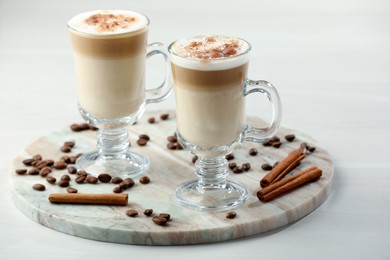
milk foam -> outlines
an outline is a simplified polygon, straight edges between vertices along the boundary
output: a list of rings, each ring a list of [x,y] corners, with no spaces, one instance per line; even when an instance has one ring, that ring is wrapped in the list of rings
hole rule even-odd
[[[75,16],[68,22],[68,26],[73,29],[80,32],[89,34],[108,35],[118,34],[136,31],[141,29],[145,27],[149,24],[149,20],[141,14],[132,11],[124,10],[96,10],[82,13]],[[108,19],[106,20],[111,27],[107,29],[102,29],[101,24],[88,22],[88,19],[92,20],[90,19],[95,15],[99,16],[103,16]],[[113,18],[108,16],[113,15]]]
[[[236,37],[215,35],[217,36],[199,36],[192,38],[180,40],[173,43],[170,47],[171,56],[170,54],[171,62],[179,66],[191,69],[202,70],[223,70],[233,68],[241,65],[247,63],[249,59],[249,55],[245,55],[250,50],[251,46],[245,41]]]

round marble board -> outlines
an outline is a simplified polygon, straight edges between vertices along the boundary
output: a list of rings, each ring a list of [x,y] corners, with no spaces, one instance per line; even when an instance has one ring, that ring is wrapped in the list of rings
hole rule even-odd
[[[266,147],[261,144],[247,143],[234,152],[235,159],[231,161],[240,165],[246,162],[251,163],[251,170],[238,174],[230,173],[229,179],[243,183],[249,191],[249,197],[246,202],[234,210],[238,215],[232,219],[226,218],[226,211],[197,211],[183,207],[174,199],[174,190],[180,183],[195,179],[194,166],[191,153],[184,150],[168,150],[167,145],[167,137],[175,132],[175,112],[165,111],[170,115],[169,119],[163,121],[159,117],[163,112],[152,111],[145,114],[138,123],[129,128],[131,150],[146,155],[150,161],[150,166],[146,171],[134,178],[136,184],[128,190],[129,202],[127,206],[52,204],[47,200],[50,193],[66,193],[66,188],[62,188],[55,184],[49,184],[41,176],[17,175],[14,170],[27,167],[21,161],[40,153],[43,158],[57,160],[64,155],[71,155],[93,150],[96,142],[96,132],[91,130],[74,132],[68,127],[41,137],[30,144],[17,156],[10,167],[9,176],[13,200],[17,208],[34,221],[58,231],[84,238],[117,243],[151,245],[170,245],[207,243],[241,238],[276,229],[300,219],[318,207],[327,197],[331,189],[334,169],[332,161],[327,151],[319,146],[307,135],[299,131],[281,127],[277,135],[283,140],[280,148]],[[260,190],[259,181],[266,173],[260,166],[265,163],[273,163],[282,159],[291,151],[298,148],[303,141],[317,149],[305,158],[293,173],[314,165],[322,169],[324,175],[316,182],[308,184],[266,203],[260,202],[255,193]],[[115,185],[111,183],[78,184],[74,181],[75,177],[71,176],[70,186],[77,188],[79,193],[111,193]],[[166,226],[156,225],[150,217],[144,215],[143,211],[148,208],[153,209],[154,214],[168,213],[172,216]],[[72,139],[77,143],[70,154],[65,154],[60,151],[61,144]],[[136,143],[139,134],[148,134],[151,139],[146,146],[140,147]],[[54,170],[49,174],[58,178],[69,173],[65,170]],[[34,183],[43,183],[46,187],[46,191],[38,191],[31,189]],[[139,215],[135,217],[128,217],[125,212],[130,208],[138,211]],[[286,142],[283,137],[287,134],[296,134],[296,139],[292,142]],[[148,184],[140,184],[139,179],[143,176],[148,176],[152,181]],[[255,124],[261,122],[258,118],[247,117],[248,124]],[[250,156],[248,150],[253,147],[258,150],[257,156]],[[157,121],[151,125],[147,120],[153,115]]]

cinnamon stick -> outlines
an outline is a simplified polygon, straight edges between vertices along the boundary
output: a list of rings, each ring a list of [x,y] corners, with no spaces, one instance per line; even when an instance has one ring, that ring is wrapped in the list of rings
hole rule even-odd
[[[312,167],[292,176],[290,176],[280,181],[276,182],[261,190],[257,192],[257,196],[261,202],[265,202],[269,201],[280,195],[281,195],[289,191],[307,183],[316,180],[320,178],[322,174],[322,170],[315,166]]]
[[[263,188],[282,179],[285,175],[295,168],[305,157],[302,150],[298,149],[291,152],[281,161],[267,174],[262,178],[260,182],[260,186]]]
[[[128,204],[128,194],[93,194],[71,193],[53,193],[55,194],[50,194],[48,199],[51,203],[55,203],[78,204],[88,204],[109,205],[120,205],[124,206]]]

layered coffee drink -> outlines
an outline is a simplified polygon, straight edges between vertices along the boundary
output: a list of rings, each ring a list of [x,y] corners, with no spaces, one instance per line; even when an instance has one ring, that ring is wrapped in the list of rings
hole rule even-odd
[[[145,100],[145,68],[147,37],[149,21],[146,17],[133,11],[115,10],[100,10],[83,13],[74,17],[68,22],[74,54],[76,72],[78,100],[80,108],[90,116],[97,118],[110,119],[127,117],[138,112]]]
[[[177,41],[170,46],[170,57],[176,98],[177,114],[177,130],[181,137],[186,141],[196,146],[200,146],[205,148],[227,146],[238,141],[244,128],[245,112],[244,81],[246,79],[249,56],[250,45],[245,41],[235,37],[221,36],[200,36],[194,38]]]

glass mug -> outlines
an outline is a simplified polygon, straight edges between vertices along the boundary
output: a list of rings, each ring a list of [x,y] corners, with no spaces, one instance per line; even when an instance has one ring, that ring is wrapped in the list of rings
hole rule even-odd
[[[127,127],[135,122],[142,116],[146,104],[159,102],[167,98],[172,91],[172,85],[169,67],[168,56],[165,46],[160,43],[147,44],[147,38],[149,23],[148,18],[141,14],[132,11],[120,10],[97,10],[79,14],[70,19],[68,23],[73,50],[76,72],[78,104],[81,115],[87,122],[99,128],[97,146],[98,150],[82,155],[76,162],[76,167],[80,170],[84,170],[93,175],[97,175],[103,172],[107,172],[114,176],[133,176],[145,170],[149,166],[149,161],[145,156],[128,151],[129,144]],[[160,86],[154,89],[145,90],[145,67],[146,59],[156,54],[160,54],[164,57],[166,65],[166,73],[164,81]]]
[[[184,183],[178,186],[175,192],[176,199],[184,206],[199,210],[222,210],[235,207],[244,202],[248,195],[246,188],[238,183],[228,180],[228,163],[225,156],[240,146],[244,141],[261,142],[275,134],[279,127],[281,118],[281,102],[277,91],[271,83],[262,80],[254,81],[247,78],[247,71],[251,47],[249,43],[242,39],[230,36],[215,35],[211,36],[198,36],[173,42],[168,48],[171,66],[176,104],[177,128],[178,141],[188,150],[198,158],[195,164],[197,180]],[[245,124],[245,97],[253,93],[262,93],[269,99],[272,109],[272,117],[269,126],[265,128],[257,128]]]

